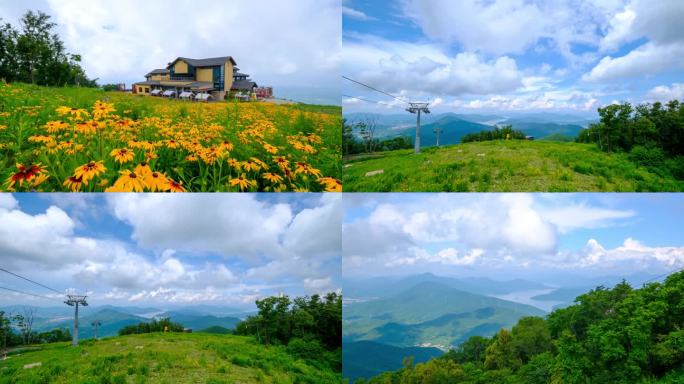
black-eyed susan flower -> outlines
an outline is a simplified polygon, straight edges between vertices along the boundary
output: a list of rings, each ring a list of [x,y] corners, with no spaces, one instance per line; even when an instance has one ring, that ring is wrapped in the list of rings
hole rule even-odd
[[[9,188],[13,188],[18,181],[20,188],[24,182],[30,182],[36,177],[41,174],[46,172],[46,168],[39,163],[33,165],[25,166],[17,162],[16,167],[18,171],[13,174],[6,180],[6,184]]]
[[[106,171],[103,161],[91,161],[83,165],[76,168],[74,172],[74,176],[82,180],[83,184],[87,185],[90,180]]]
[[[297,162],[296,164],[295,175],[300,174],[308,174],[316,177],[319,178],[322,176],[320,171],[319,170],[312,167],[311,166],[304,162]]]
[[[272,173],[264,173],[262,177],[272,183],[279,183],[283,181],[283,179],[280,175]]]
[[[152,171],[148,163],[146,162],[140,162],[135,168],[133,172],[138,175],[145,179],[148,175],[152,173]]]
[[[64,181],[63,185],[68,188],[73,192],[79,192],[81,188],[84,183],[81,177],[79,177],[72,175]]]
[[[252,180],[247,179],[243,173],[242,175],[238,176],[240,177],[230,179],[229,184],[232,186],[236,186],[242,191],[249,188],[254,185],[256,185],[256,182]]]
[[[148,189],[152,192],[164,191],[168,191],[170,188],[169,182],[165,175],[159,172],[150,172],[143,177],[144,181]]]
[[[120,175],[113,185],[114,191],[123,192],[143,192],[145,185],[143,178],[135,173],[128,170],[120,171]]]
[[[186,189],[182,186],[182,182],[177,182],[169,178],[168,181],[168,190],[171,192],[186,192]]]
[[[342,184],[340,180],[330,177],[323,177],[318,179],[318,182],[324,186],[326,192],[342,192]]]
[[[116,161],[122,164],[128,162],[132,161],[135,155],[133,151],[126,148],[122,148],[120,149],[115,149],[110,152],[110,156],[114,157],[115,161]]]

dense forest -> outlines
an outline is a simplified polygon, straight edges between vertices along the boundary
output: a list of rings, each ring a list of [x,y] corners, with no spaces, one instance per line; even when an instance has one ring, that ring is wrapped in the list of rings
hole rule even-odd
[[[369,384],[457,383],[480,384],[605,383],[684,383],[684,271],[670,275],[663,283],[650,283],[637,290],[623,282],[610,289],[599,287],[576,298],[574,305],[553,311],[546,318],[524,317],[510,330],[502,329],[492,337],[472,337],[458,347],[440,357],[421,364],[414,364],[411,358],[404,359],[404,368],[395,372],[388,372],[369,380],[357,380],[356,383]]]
[[[342,296],[332,292],[324,296],[314,295],[310,297],[299,297],[292,299],[285,295],[281,296],[275,296],[255,301],[259,312],[238,324],[235,330],[235,334],[244,335],[254,335],[261,343],[268,344],[286,345],[289,354],[315,364],[323,364],[338,372],[341,371]]]
[[[42,12],[27,11],[22,18],[18,29],[7,23],[0,25],[0,79],[9,82],[21,82],[49,86],[57,86],[74,85],[92,87],[96,86],[95,80],[89,80],[80,64],[81,59],[80,55],[67,53],[64,44],[56,33],[54,33],[55,23],[50,22],[50,16]]]
[[[526,139],[526,135],[522,131],[514,130],[511,125],[506,125],[501,127],[497,126],[492,130],[484,130],[480,132],[476,133],[472,133],[464,135],[461,139],[461,143],[475,142],[482,141],[502,140],[506,140],[517,139],[522,140]]]
[[[580,133],[576,142],[596,143],[601,150],[608,152],[623,152],[628,154],[630,160],[659,174],[684,180],[684,105],[675,99],[664,105],[659,102],[651,104],[641,104],[634,107],[629,103],[616,104],[597,109],[601,122],[591,125]]]

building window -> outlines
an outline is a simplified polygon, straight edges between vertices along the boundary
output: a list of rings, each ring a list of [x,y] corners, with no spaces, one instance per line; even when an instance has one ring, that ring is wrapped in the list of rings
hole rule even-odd
[[[142,87],[138,87],[138,92],[141,93],[142,93]]]

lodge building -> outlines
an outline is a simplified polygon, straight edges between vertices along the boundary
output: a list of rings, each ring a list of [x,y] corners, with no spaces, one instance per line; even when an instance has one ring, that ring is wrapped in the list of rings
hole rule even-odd
[[[202,100],[224,100],[230,93],[249,94],[256,92],[257,88],[257,83],[249,79],[249,75],[239,72],[234,59],[230,56],[201,59],[195,59],[180,57],[171,62],[163,69],[154,69],[145,75],[146,81],[134,83],[132,87],[132,92],[137,94],[186,98],[194,98]]]

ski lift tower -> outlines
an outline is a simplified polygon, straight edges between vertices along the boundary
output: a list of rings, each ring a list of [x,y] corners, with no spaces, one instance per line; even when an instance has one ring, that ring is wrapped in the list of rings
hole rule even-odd
[[[409,107],[405,110],[413,114],[417,114],[417,118],[416,135],[415,139],[414,148],[416,154],[420,153],[420,119],[421,113],[430,113],[429,108],[428,110],[429,103],[425,102],[410,102]]]
[[[72,339],[72,346],[78,346],[78,310],[79,304],[83,306],[87,306],[86,297],[88,296],[82,295],[67,295],[68,299],[64,303],[70,306],[75,306],[75,312],[73,332]]]

